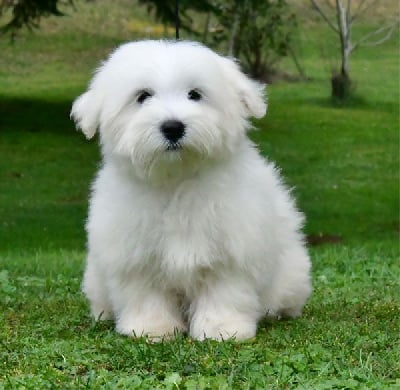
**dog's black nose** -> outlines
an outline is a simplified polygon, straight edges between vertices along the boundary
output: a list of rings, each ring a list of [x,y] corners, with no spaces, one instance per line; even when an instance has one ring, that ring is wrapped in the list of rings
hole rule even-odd
[[[161,127],[161,131],[166,139],[171,142],[175,143],[180,140],[183,136],[185,132],[185,126],[181,121],[175,120],[169,120],[162,123]]]

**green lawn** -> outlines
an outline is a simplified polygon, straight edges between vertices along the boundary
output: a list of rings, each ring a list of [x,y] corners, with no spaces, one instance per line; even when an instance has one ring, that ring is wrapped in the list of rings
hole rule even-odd
[[[251,134],[263,153],[279,165],[307,217],[305,231],[318,246],[312,246],[314,292],[301,319],[286,321],[263,321],[255,339],[243,343],[206,341],[201,343],[182,336],[173,341],[150,345],[145,339],[133,340],[117,335],[111,323],[97,324],[90,319],[86,302],[79,290],[85,254],[84,226],[90,182],[99,163],[98,146],[75,131],[69,116],[71,102],[84,88],[98,62],[119,42],[141,35],[135,28],[144,24],[145,16],[141,10],[138,15],[127,0],[121,2],[128,8],[111,6],[112,2],[98,0],[97,7],[84,3],[82,15],[46,20],[41,31],[32,34],[22,33],[15,46],[0,38],[0,389],[78,388],[99,389],[132,388],[201,389],[386,389],[400,388],[400,328],[399,195],[399,78],[398,37],[380,46],[356,52],[352,62],[352,70],[357,86],[357,97],[344,109],[329,103],[329,74],[319,49],[321,42],[330,39],[324,26],[315,25],[302,34],[302,62],[312,81],[299,83],[278,83],[269,87],[269,115],[256,123],[259,130]]]

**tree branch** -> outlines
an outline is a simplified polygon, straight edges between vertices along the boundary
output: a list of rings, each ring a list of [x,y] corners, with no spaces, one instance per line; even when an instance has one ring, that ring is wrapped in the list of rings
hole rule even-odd
[[[391,24],[380,28],[365,35],[365,36],[358,40],[358,42],[353,45],[353,49],[354,51],[357,47],[364,46],[376,46],[386,41],[391,38],[391,37],[396,30],[399,24],[399,21],[396,21]],[[372,37],[383,33],[387,32],[385,36],[380,39],[377,40],[372,42],[368,42],[368,40],[372,38]]]
[[[314,0],[310,0],[312,4],[316,10],[329,26],[331,28],[337,33],[339,34],[340,32],[338,28],[329,18],[320,7],[316,1]]]
[[[350,29],[351,21],[351,0],[347,0],[346,13],[346,23],[349,29]]]
[[[236,9],[234,17],[234,19],[230,33],[229,39],[228,50],[228,55],[231,57],[235,56],[235,44],[238,27],[239,26],[240,10]]]
[[[375,4],[377,1],[375,0],[371,1],[368,5],[368,0],[360,0],[357,9],[353,14],[352,18],[351,19],[351,23],[353,23],[355,19],[356,19],[360,16]]]

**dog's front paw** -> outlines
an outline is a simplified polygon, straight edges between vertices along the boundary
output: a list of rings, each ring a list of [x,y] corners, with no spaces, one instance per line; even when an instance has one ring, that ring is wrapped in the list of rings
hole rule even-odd
[[[111,309],[109,309],[107,305],[103,304],[97,304],[93,301],[91,304],[91,314],[95,321],[103,321],[112,320],[113,318],[112,312]]]
[[[175,337],[177,332],[185,332],[186,329],[183,323],[177,320],[170,318],[160,318],[155,316],[155,317],[151,319],[147,317],[142,318],[138,317],[125,317],[118,320],[116,324],[116,330],[121,334],[133,337],[146,337],[153,342],[157,342]]]
[[[190,336],[200,341],[208,338],[220,341],[223,341],[232,338],[239,341],[249,339],[254,337],[256,333],[256,322],[250,319],[239,318],[235,315],[230,317],[222,318],[212,318],[206,317],[192,321],[190,328]]]

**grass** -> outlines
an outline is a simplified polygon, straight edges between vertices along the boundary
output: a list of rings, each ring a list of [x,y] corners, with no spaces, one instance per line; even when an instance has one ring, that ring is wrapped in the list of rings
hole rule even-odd
[[[399,248],[398,244],[399,222],[399,86],[397,38],[377,48],[367,48],[354,56],[352,66],[358,97],[344,109],[329,104],[329,73],[317,45],[328,36],[323,26],[316,25],[303,35],[303,63],[312,81],[305,83],[280,83],[269,87],[270,114],[256,125],[261,129],[252,135],[264,154],[276,161],[307,217],[306,233],[328,243],[310,248],[313,264],[314,293],[301,318],[293,321],[263,321],[255,339],[243,343],[206,341],[200,343],[180,335],[173,341],[152,345],[141,339],[132,340],[115,334],[112,323],[96,324],[89,317],[87,304],[79,290],[85,254],[84,224],[90,182],[99,163],[98,146],[75,131],[68,117],[72,99],[83,91],[93,69],[101,58],[122,40],[133,39],[139,32],[132,27],[143,26],[146,17],[126,1],[121,8],[99,0],[96,7],[83,4],[81,14],[70,18],[46,20],[43,29],[33,34],[22,33],[15,45],[0,39],[0,241],[0,389],[76,388],[255,389],[385,389],[400,388],[400,349],[398,331],[400,323]]]
[[[80,251],[39,251],[33,256],[11,254],[3,259],[9,266],[9,276],[3,271],[0,275],[3,305],[1,335],[3,386],[12,388],[24,385],[28,388],[110,388],[147,388],[175,388],[170,382],[175,379],[183,389],[207,388],[306,388],[383,388],[395,385],[399,367],[399,346],[397,342],[398,309],[396,293],[397,251],[386,247],[363,248],[329,247],[315,253],[315,293],[302,318],[294,321],[262,322],[256,339],[243,343],[195,342],[188,338],[179,336],[175,341],[151,345],[144,339],[132,340],[115,334],[111,323],[95,324],[87,315],[86,305],[79,293],[80,273],[82,255]],[[368,291],[364,289],[368,279]]]

